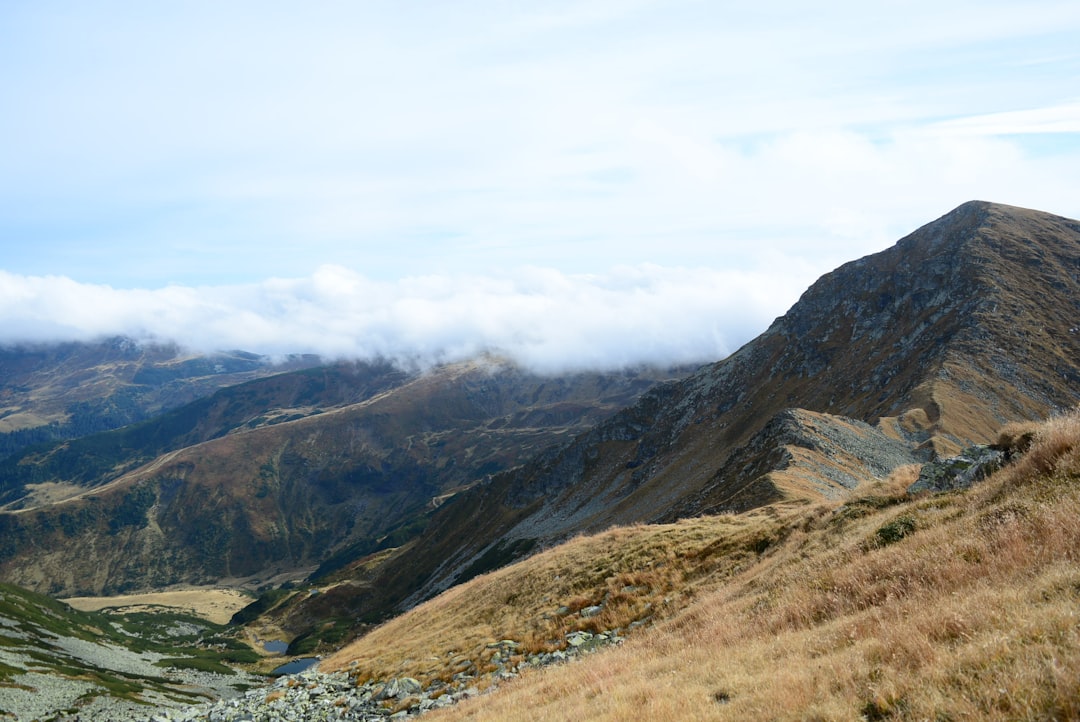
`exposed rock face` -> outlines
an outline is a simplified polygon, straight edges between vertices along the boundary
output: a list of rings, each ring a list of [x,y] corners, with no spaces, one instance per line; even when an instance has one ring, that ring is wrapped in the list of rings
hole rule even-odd
[[[917,481],[908,488],[908,492],[913,494],[924,491],[939,492],[960,490],[969,488],[974,484],[986,478],[1001,468],[1005,461],[1006,456],[1004,452],[986,445],[976,445],[967,448],[959,455],[925,464]]]
[[[917,459],[910,446],[861,421],[802,409],[787,409],[774,416],[757,435],[734,452],[708,485],[696,496],[687,498],[674,514],[679,516],[711,511],[702,500],[715,500],[712,508],[739,511],[759,506],[765,501],[795,496],[835,499],[869,479],[883,479],[894,469],[902,465],[916,463]]]
[[[705,367],[685,380],[656,387],[635,404],[565,445],[466,494],[439,511],[419,545],[380,581],[383,597],[363,600],[368,606],[408,605],[454,582],[458,574],[485,553],[525,538],[541,545],[617,523],[670,520],[685,515],[743,509],[790,495],[817,497],[863,471],[877,477],[905,457],[902,453],[855,454],[863,468],[853,474],[820,450],[839,445],[824,424],[817,427],[815,441],[792,444],[764,429],[787,407],[828,415],[851,430],[855,421],[875,427],[923,461],[989,440],[1005,421],[1042,417],[1053,409],[1072,407],[1080,398],[1080,332],[1080,223],[1049,214],[982,202],[970,202],[911,234],[886,251],[849,263],[818,280],[789,312],[726,360]],[[815,481],[800,480],[789,469],[807,453],[816,459]]]

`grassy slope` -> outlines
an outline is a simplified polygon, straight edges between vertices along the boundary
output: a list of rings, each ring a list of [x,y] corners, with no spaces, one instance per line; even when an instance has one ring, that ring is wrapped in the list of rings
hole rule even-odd
[[[700,518],[672,525],[630,527],[575,541],[456,588],[373,632],[323,664],[325,668],[354,666],[360,675],[445,676],[464,656],[482,661],[489,642],[507,637],[541,649],[570,627],[618,627],[648,616],[655,624],[630,636],[625,644],[580,663],[525,674],[499,691],[431,716],[435,719],[621,720],[631,718],[696,720],[1063,719],[1080,717],[1080,524],[1080,411],[1043,424],[1035,446],[1018,461],[969,492],[910,498],[902,491],[909,479],[865,489],[844,504],[780,505],[745,515]],[[554,613],[559,606],[578,607],[607,600],[600,618]]]

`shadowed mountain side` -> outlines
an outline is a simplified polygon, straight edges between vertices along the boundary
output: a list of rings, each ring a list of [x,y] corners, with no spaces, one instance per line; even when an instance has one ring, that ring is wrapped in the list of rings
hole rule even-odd
[[[989,439],[1005,421],[1039,417],[1080,400],[1076,360],[1080,355],[1080,223],[1050,214],[973,201],[910,234],[886,251],[849,263],[817,281],[791,310],[732,356],[679,381],[655,387],[632,406],[569,442],[456,498],[437,513],[420,541],[390,564],[353,605],[358,609],[387,611],[407,607],[463,579],[580,532],[600,530],[615,524],[664,521],[706,512],[740,511],[784,497],[831,495],[838,479],[860,469],[877,478],[910,459],[901,447],[923,460]],[[862,440],[863,453],[828,441],[831,430],[845,428]],[[817,440],[788,450],[792,427]],[[870,433],[863,424],[878,425],[881,433]],[[810,467],[822,480],[807,481]],[[777,415],[794,406],[807,410]]]
[[[0,515],[0,570],[4,579],[53,594],[109,593],[181,583],[207,583],[309,571],[339,552],[360,555],[408,540],[422,529],[430,508],[488,475],[519,464],[542,449],[588,427],[632,401],[664,373],[642,371],[549,378],[530,374],[504,362],[486,361],[447,366],[413,377],[390,369],[361,376],[353,365],[311,370],[219,392],[216,402],[196,414],[177,413],[206,421],[214,408],[220,411],[213,438],[167,452],[111,481],[96,475],[93,490],[63,501]],[[134,445],[119,461],[160,453],[159,439],[191,439],[186,433],[156,433],[174,422],[170,416],[139,430],[148,445]],[[23,465],[42,474],[40,486],[71,484],[47,453],[24,457]],[[364,393],[360,402],[317,412],[306,406],[338,387]],[[79,452],[90,457],[104,443],[94,437],[51,453]],[[132,442],[132,430],[120,430],[107,437]],[[22,501],[29,508],[34,494]]]
[[[221,437],[237,430],[275,424],[321,413],[326,409],[362,402],[406,382],[411,377],[388,363],[355,363],[308,369],[233,386],[149,420],[119,429],[45,447],[33,447],[0,462],[0,500],[8,510],[28,509],[100,486],[165,454]]]
[[[186,352],[171,344],[138,343],[128,338],[118,337],[92,343],[26,344],[0,347],[0,458],[32,445],[63,439],[73,439],[135,423],[192,402],[221,388],[272,375],[320,364],[317,356],[297,356],[278,361],[239,351],[206,355]]]

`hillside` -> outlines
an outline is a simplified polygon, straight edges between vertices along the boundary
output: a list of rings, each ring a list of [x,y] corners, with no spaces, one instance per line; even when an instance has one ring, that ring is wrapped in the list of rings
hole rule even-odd
[[[356,363],[277,374],[270,377],[228,387],[153,418],[106,433],[92,434],[63,443],[34,447],[0,461],[0,498],[6,510],[27,510],[82,493],[117,479],[124,474],[164,455],[245,429],[275,424],[322,412],[326,409],[362,402],[406,382],[410,376],[387,363]]]
[[[95,342],[8,345],[0,346],[0,458],[18,452],[29,445],[76,438],[125,426],[192,402],[220,388],[279,373],[319,364],[319,359],[306,355],[275,361],[245,352],[202,354],[187,352],[171,344],[138,343],[122,336]]]
[[[622,720],[630,718],[695,720],[1074,719],[1080,712],[1080,626],[1077,622],[1080,532],[1074,522],[1080,507],[1080,415],[1079,409],[1041,424],[1009,425],[996,439],[1012,461],[972,489],[935,494],[908,492],[918,469],[907,466],[883,482],[865,482],[839,501],[783,501],[740,514],[706,516],[665,524],[629,526],[581,537],[464,583],[378,628],[322,662],[318,672],[282,679],[227,701],[187,706],[177,697],[151,695],[165,681],[138,677],[127,682],[141,698],[157,701],[136,720],[375,719],[427,710],[431,720]],[[116,620],[83,615],[62,622],[65,638],[116,627]],[[59,699],[0,687],[1,709],[17,698],[24,711],[34,698]],[[5,587],[25,609],[60,607],[39,597]],[[23,619],[42,615],[0,609],[5,628],[31,629]],[[76,686],[110,673],[85,662]],[[20,686],[39,679],[16,669],[5,672]],[[133,690],[110,677],[115,695]],[[77,703],[101,711],[92,694]]]
[[[533,720],[623,720],[631,718],[692,720],[1075,719],[1080,713],[1080,628],[1075,613],[1080,585],[1080,530],[1074,522],[1080,508],[1080,409],[1036,427],[1034,445],[999,472],[968,491],[910,496],[905,490],[914,477],[908,470],[886,482],[865,482],[844,499],[830,502],[786,501],[741,514],[699,517],[669,524],[626,527],[575,540],[463,584],[385,624],[321,664],[321,671],[346,670],[361,681],[415,678],[426,696],[449,693],[461,685],[499,685],[498,691],[432,714],[430,720],[497,720],[526,718]],[[538,670],[535,661],[554,649],[570,649],[583,633],[625,635],[624,643],[574,663]],[[1018,436],[1014,431],[1001,436],[1008,449]]]
[[[884,478],[894,467],[955,452],[973,442],[986,442],[1008,420],[1037,418],[1080,401],[1076,359],[1080,358],[1080,223],[1050,214],[983,202],[970,202],[909,235],[887,250],[845,265],[819,279],[782,318],[727,359],[705,367],[685,379],[653,388],[635,404],[570,441],[457,497],[437,511],[422,538],[384,566],[365,589],[344,591],[333,606],[326,598],[317,602],[341,615],[374,614],[402,610],[469,577],[585,531],[598,531],[615,524],[668,522],[705,513],[740,512],[784,500],[839,498],[862,478]]]
[[[220,390],[213,395],[137,425],[45,448],[33,448],[0,463],[0,480],[7,511],[0,513],[0,572],[5,580],[57,595],[116,593],[186,583],[261,584],[273,576],[301,577],[323,564],[336,564],[408,540],[422,529],[431,510],[460,490],[523,461],[545,447],[581,431],[628,404],[667,372],[644,371],[547,377],[530,374],[506,362],[491,359],[436,368],[427,373],[405,373],[387,364],[341,364],[279,375]]]
[[[1069,719],[1080,716],[1080,630],[1075,619],[1080,498],[1080,383],[1080,223],[1036,211],[972,201],[878,253],[845,265],[814,283],[791,310],[731,357],[666,384],[633,373],[544,380],[490,359],[399,377],[374,373],[361,398],[323,409],[304,392],[317,371],[221,391],[215,412],[161,417],[171,422],[26,452],[7,465],[9,511],[0,514],[0,563],[7,577],[42,587],[102,589],[181,578],[255,584],[275,573],[322,567],[306,582],[272,590],[240,614],[250,633],[267,629],[292,639],[291,653],[338,652],[321,664],[323,673],[281,682],[213,712],[225,720],[288,712],[332,719],[432,709],[432,719],[568,719]],[[1007,465],[968,491],[911,492],[920,465],[993,441]],[[83,490],[64,501],[48,502],[41,488],[65,483]],[[66,481],[54,474],[88,468],[79,459],[97,463],[95,473]],[[168,717],[199,720],[205,708]],[[559,665],[593,651],[587,662]]]

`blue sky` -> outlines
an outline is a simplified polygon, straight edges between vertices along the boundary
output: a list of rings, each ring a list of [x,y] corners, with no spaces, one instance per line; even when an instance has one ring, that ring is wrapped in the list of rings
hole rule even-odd
[[[196,347],[451,359],[489,348],[547,367],[706,360],[724,355],[760,331],[824,271],[886,246],[968,199],[994,200],[1080,218],[1080,4],[1069,2],[726,3],[710,1],[444,2],[62,2],[8,0],[0,9],[0,342],[124,333],[177,340]]]

